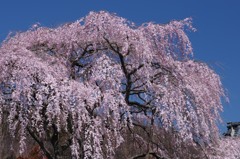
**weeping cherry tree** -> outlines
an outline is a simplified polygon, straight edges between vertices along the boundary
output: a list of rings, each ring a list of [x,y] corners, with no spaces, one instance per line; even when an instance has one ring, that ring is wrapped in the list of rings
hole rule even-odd
[[[71,158],[113,158],[118,147],[126,141],[126,133],[142,143],[146,150],[144,155],[151,155],[155,157],[168,157],[166,148],[163,144],[164,136],[158,133],[164,131],[176,134],[175,144],[179,145],[185,141],[191,145],[199,145],[203,148],[217,142],[219,138],[216,122],[220,121],[219,113],[222,109],[221,98],[224,94],[219,76],[204,63],[193,60],[192,46],[185,31],[195,31],[191,24],[190,18],[179,21],[172,21],[165,25],[160,24],[148,23],[138,26],[127,20],[107,12],[91,12],[84,18],[72,23],[65,24],[56,28],[49,28],[35,25],[25,32],[20,32],[12,35],[3,42],[0,48],[0,118],[1,124],[5,124],[13,140],[18,139],[19,154],[24,154],[29,140],[34,141],[40,148],[43,154],[49,159],[56,159],[62,156],[71,156]],[[142,129],[142,135],[136,131]]]

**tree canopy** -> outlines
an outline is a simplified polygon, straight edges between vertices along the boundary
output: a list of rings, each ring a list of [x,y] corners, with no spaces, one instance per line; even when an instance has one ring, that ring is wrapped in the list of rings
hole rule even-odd
[[[166,24],[145,23],[139,26],[123,18],[107,12],[91,12],[84,18],[72,23],[68,23],[56,28],[48,28],[35,25],[29,30],[12,35],[2,43],[0,50],[0,82],[1,86],[0,101],[0,120],[7,125],[11,136],[18,135],[20,153],[24,153],[28,138],[32,139],[38,144],[47,158],[57,158],[62,155],[67,154],[75,158],[112,158],[116,153],[116,149],[128,139],[124,134],[129,133],[139,142],[146,146],[147,153],[153,156],[161,156],[168,157],[165,147],[162,145],[164,138],[159,134],[162,130],[176,135],[174,143],[179,146],[183,141],[191,145],[199,144],[203,147],[215,142],[220,138],[216,122],[220,120],[219,113],[222,109],[221,97],[223,97],[224,93],[219,76],[209,67],[205,63],[193,60],[192,45],[185,31],[195,31],[191,24],[190,18],[179,21],[172,21]]]

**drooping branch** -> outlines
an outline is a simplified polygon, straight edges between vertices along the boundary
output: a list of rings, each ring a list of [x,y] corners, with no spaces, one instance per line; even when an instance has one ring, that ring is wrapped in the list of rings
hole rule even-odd
[[[41,149],[48,159],[54,159],[50,153],[46,148],[44,144],[34,131],[33,132],[29,126],[27,126],[27,130],[31,137],[37,142]]]

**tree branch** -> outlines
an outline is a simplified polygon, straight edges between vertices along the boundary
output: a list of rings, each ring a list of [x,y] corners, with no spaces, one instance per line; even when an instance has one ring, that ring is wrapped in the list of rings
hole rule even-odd
[[[27,126],[27,130],[30,135],[38,144],[48,159],[54,159],[45,147],[44,144],[39,138],[29,127],[30,126]]]

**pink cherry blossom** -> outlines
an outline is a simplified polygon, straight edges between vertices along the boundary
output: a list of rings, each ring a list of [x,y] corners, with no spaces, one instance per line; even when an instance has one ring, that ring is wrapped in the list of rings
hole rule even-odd
[[[35,25],[27,31],[17,33],[3,42],[0,49],[0,81],[1,85],[0,104],[0,117],[6,119],[9,126],[9,131],[13,136],[17,133],[20,139],[19,147],[22,154],[25,150],[26,138],[30,137],[37,143],[48,158],[59,158],[67,148],[73,158],[113,158],[116,149],[124,142],[124,128],[133,131],[137,127],[144,129],[154,137],[162,129],[167,131],[174,130],[183,140],[193,144],[200,143],[203,147],[219,141],[219,134],[216,122],[221,121],[219,113],[222,109],[221,98],[225,96],[219,76],[209,67],[204,63],[193,60],[193,50],[189,39],[185,31],[190,30],[195,31],[191,24],[190,18],[179,21],[172,21],[166,25],[150,23],[137,26],[125,19],[106,12],[91,12],[84,18],[75,22],[65,24],[56,28],[48,28]],[[157,154],[165,154],[164,149],[151,148]],[[154,142],[150,139],[142,142]],[[179,139],[176,144],[180,143]],[[142,140],[146,140],[139,136]]]

